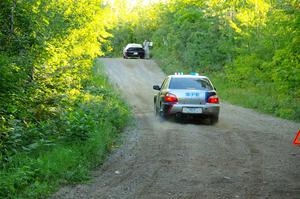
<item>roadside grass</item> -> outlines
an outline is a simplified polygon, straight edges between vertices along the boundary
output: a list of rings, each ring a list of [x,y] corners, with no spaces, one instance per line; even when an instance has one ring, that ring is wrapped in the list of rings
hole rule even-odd
[[[214,84],[221,99],[230,103],[238,105],[243,107],[250,108],[254,109],[260,112],[270,114],[274,116],[296,121],[300,122],[300,101],[296,98],[292,98],[288,96],[282,96],[278,95],[278,91],[274,90],[272,85],[260,84],[252,85],[254,84],[245,84],[241,85],[237,83],[230,81],[226,78],[224,74],[214,72],[206,75],[210,77],[210,78]]]
[[[81,182],[89,180],[89,170],[102,163],[108,153],[113,147],[121,130],[125,127],[130,120],[131,116],[128,106],[120,99],[119,95],[108,82],[107,78],[103,74],[102,63],[96,59],[93,72],[91,75],[91,80],[85,83],[85,88],[79,91],[74,91],[73,95],[68,98],[68,107],[60,114],[60,118],[54,121],[48,121],[48,131],[52,130],[54,135],[62,135],[51,142],[47,142],[36,146],[26,152],[17,153],[11,160],[0,167],[0,198],[44,198],[48,196],[58,189],[61,185]],[[40,126],[40,131],[45,130]]]

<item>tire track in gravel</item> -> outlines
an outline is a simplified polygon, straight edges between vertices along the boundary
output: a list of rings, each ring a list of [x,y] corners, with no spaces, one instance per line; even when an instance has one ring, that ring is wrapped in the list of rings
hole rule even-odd
[[[251,138],[248,134],[255,133],[257,132],[244,132],[243,134],[239,134],[243,140],[244,144],[247,148],[249,151],[249,157],[248,162],[250,171],[249,172],[249,180],[248,182],[249,184],[246,190],[245,196],[248,198],[256,198],[261,197],[261,188],[263,188],[263,157],[262,153],[257,147],[254,143],[255,143]]]

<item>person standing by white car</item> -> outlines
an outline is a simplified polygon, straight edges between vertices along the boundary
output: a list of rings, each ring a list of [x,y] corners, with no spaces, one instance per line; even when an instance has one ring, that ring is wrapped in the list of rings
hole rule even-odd
[[[145,58],[148,59],[150,58],[150,47],[152,47],[152,42],[148,41],[149,40],[145,40],[143,43],[143,47],[145,52]]]

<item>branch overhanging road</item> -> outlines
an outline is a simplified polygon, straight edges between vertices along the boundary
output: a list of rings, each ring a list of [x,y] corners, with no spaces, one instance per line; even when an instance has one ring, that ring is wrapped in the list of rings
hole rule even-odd
[[[258,113],[254,111],[225,103],[222,103],[219,123],[214,126],[199,124],[167,122],[161,123],[155,119],[153,111],[153,94],[152,85],[161,83],[165,76],[158,66],[151,60],[128,59],[130,60],[105,58],[101,59],[105,65],[105,69],[112,83],[121,90],[123,96],[133,109],[135,115],[136,127],[131,127],[124,133],[122,146],[114,152],[100,168],[93,172],[93,179],[87,184],[64,187],[51,197],[56,198],[74,198],[121,199],[180,198],[185,199],[202,198],[300,198],[300,148],[292,144],[295,134],[300,128],[300,124]]]

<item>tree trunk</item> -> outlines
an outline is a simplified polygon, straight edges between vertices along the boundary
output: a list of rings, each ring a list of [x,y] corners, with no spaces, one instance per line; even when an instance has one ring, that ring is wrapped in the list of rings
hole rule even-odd
[[[13,35],[14,33],[14,14],[16,6],[16,0],[13,0],[12,3],[11,11],[10,20],[10,35]]]

